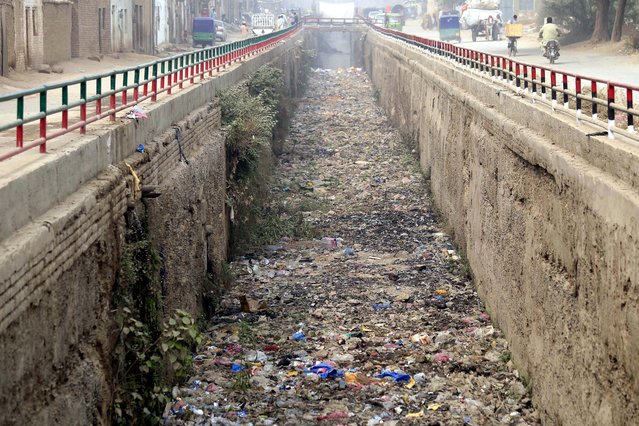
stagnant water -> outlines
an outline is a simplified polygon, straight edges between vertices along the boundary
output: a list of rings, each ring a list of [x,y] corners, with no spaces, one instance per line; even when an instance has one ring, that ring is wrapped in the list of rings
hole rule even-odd
[[[374,424],[538,424],[538,417],[510,359],[507,344],[484,311],[463,261],[433,215],[427,189],[410,148],[376,104],[371,83],[363,71],[351,70],[314,72],[304,99],[293,117],[291,134],[272,185],[272,207],[281,220],[301,214],[296,230],[317,231],[316,236],[303,239],[288,238],[235,261],[236,285],[227,295],[195,360],[195,373],[183,387],[174,390],[176,397],[164,413],[169,424]]]

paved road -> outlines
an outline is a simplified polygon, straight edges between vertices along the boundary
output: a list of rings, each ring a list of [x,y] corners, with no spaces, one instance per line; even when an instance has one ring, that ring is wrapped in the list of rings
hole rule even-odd
[[[639,86],[639,54],[627,55],[611,53],[601,48],[593,48],[589,46],[576,46],[566,45],[561,47],[561,56],[553,68],[560,70],[577,73],[586,76],[606,80],[616,81]],[[529,64],[550,66],[548,60],[543,57],[534,33],[529,33],[519,40],[518,47],[519,52],[518,59]],[[462,31],[462,46],[488,53],[507,55],[507,41],[483,41],[471,42],[470,31]],[[421,28],[419,21],[408,21],[404,28],[405,32],[425,37],[438,39],[438,33],[434,31],[425,31]]]

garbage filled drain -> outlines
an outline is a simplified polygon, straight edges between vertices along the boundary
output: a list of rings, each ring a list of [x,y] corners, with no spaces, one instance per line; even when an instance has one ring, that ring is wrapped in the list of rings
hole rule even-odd
[[[271,191],[274,202],[299,207],[305,224],[316,228],[321,235],[305,240],[285,238],[233,262],[237,283],[226,295],[194,363],[194,375],[181,387],[174,389],[174,399],[164,412],[168,424],[367,424],[404,424],[416,419],[419,424],[539,424],[538,416],[510,358],[507,344],[482,308],[462,257],[455,251],[450,236],[439,229],[430,209],[425,184],[406,144],[375,103],[369,78],[359,69],[314,71],[306,94],[292,120],[289,147],[285,147]]]

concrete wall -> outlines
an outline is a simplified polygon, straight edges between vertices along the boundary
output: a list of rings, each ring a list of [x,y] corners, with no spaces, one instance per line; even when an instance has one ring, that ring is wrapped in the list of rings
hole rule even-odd
[[[62,151],[52,152],[36,167],[26,168],[9,182],[0,182],[1,215],[17,229],[0,237],[0,399],[0,425],[39,424],[80,425],[106,423],[110,394],[110,373],[113,336],[109,334],[111,323],[111,299],[123,246],[126,208],[146,209],[151,236],[162,255],[164,313],[179,307],[198,315],[202,308],[202,294],[208,283],[206,275],[214,264],[225,259],[228,234],[228,223],[225,203],[226,159],[224,138],[219,131],[220,115],[214,97],[216,91],[230,87],[263,64],[275,61],[282,66],[289,82],[298,57],[289,53],[295,46],[299,36],[220,75],[153,104],[146,104],[149,120],[120,122],[92,128],[93,135],[78,139]],[[123,160],[132,166],[143,185],[153,185],[162,196],[144,201],[144,207],[135,195],[133,177]],[[11,211],[25,208],[28,221],[19,225]],[[182,129],[179,146],[173,125]],[[134,153],[139,143],[145,144],[145,153]],[[189,162],[180,161],[180,146]]]
[[[573,118],[551,115],[550,108],[532,104],[469,72],[423,54],[415,49],[369,32],[366,39],[365,60],[382,102],[394,122],[417,139],[422,168],[430,178],[434,199],[454,230],[456,239],[470,261],[478,291],[495,321],[506,332],[517,367],[528,377],[535,401],[546,424],[585,425],[635,425],[639,416],[639,244],[639,173],[636,165],[639,151],[636,145],[620,139],[588,138],[585,133],[594,131],[585,124],[577,128]]]
[[[72,7],[72,3],[65,1],[51,1],[45,0],[43,3],[43,31],[44,35],[43,46],[43,62],[49,64],[54,64],[71,58]]]
[[[111,45],[114,52],[122,52],[131,51],[133,46],[133,17],[134,9],[132,0],[111,0]]]
[[[168,0],[156,0],[155,6],[156,8],[155,19],[156,47],[161,50],[170,42],[169,13],[169,9]]]

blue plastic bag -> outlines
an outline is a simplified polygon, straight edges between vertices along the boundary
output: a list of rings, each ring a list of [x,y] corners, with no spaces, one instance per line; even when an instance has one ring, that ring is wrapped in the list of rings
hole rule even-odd
[[[410,375],[388,370],[384,370],[381,374],[376,377],[381,378],[391,377],[398,383],[408,383],[410,380]]]
[[[336,378],[340,378],[344,377],[344,373],[336,369],[332,366],[325,363],[319,363],[312,367],[311,370],[314,373],[319,375],[322,379],[330,378],[334,379]]]

